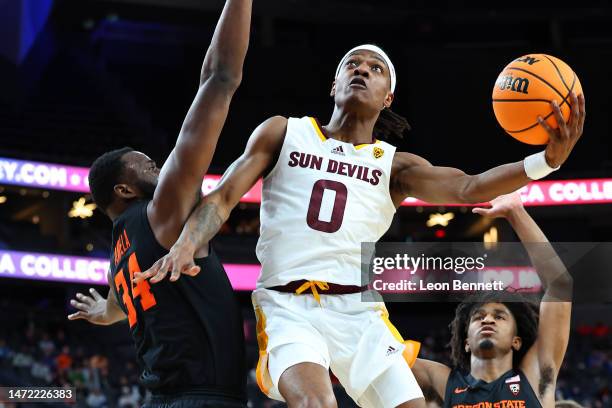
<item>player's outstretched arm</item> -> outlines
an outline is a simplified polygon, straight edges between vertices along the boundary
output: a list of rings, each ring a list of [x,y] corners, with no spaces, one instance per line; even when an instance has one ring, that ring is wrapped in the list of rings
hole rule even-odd
[[[585,101],[583,95],[577,96],[572,93],[571,115],[568,123],[565,122],[558,105],[552,104],[553,111],[560,128],[552,129],[544,121],[538,120],[549,134],[550,139],[543,156],[537,155],[522,161],[499,166],[477,175],[469,175],[455,168],[433,166],[423,158],[409,153],[397,153],[393,165],[391,181],[391,191],[394,202],[397,206],[407,197],[414,197],[430,203],[479,203],[488,201],[498,196],[515,191],[532,180],[528,174],[537,179],[547,172],[547,168],[557,168],[564,163],[582,134],[585,116]]]
[[[230,102],[241,81],[243,65],[249,41],[252,0],[227,0],[203,63],[198,90],[181,128],[176,145],[162,168],[153,200],[148,209],[148,215],[158,240],[163,245],[169,247],[177,237],[183,224],[199,198],[204,174],[208,169],[220,134],[228,113]]]
[[[527,353],[522,362],[521,367],[533,385],[537,385],[540,398],[554,396],[554,383],[564,357],[570,334],[571,300],[573,281],[566,268],[543,232],[524,208],[518,194],[514,193],[499,197],[492,201],[492,209],[475,208],[472,212],[491,217],[503,217],[507,219],[524,245],[532,262],[545,289],[544,296],[540,304],[538,334],[536,342]]]
[[[448,366],[437,362],[421,358],[417,358],[411,369],[420,387],[424,390],[431,389],[444,401],[446,386],[451,370]]]
[[[147,271],[135,274],[135,282],[150,278],[152,283],[160,282],[171,269],[171,280],[175,281],[180,277],[181,273],[193,276],[199,272],[199,267],[194,264],[194,256],[199,249],[208,247],[208,243],[219,230],[241,198],[264,175],[274,166],[283,143],[287,125],[287,118],[278,116],[269,119],[258,127],[250,137],[244,152],[226,171],[217,187],[199,203],[190,216],[180,236],[167,255],[159,260]]]
[[[93,288],[89,289],[90,297],[77,292],[76,299],[71,299],[70,304],[78,311],[67,316],[69,320],[73,320],[84,319],[94,324],[101,325],[110,325],[125,319],[126,315],[122,310],[117,302],[115,293],[111,287],[108,293],[107,299],[105,299]],[[109,278],[109,284],[111,284],[110,275]]]

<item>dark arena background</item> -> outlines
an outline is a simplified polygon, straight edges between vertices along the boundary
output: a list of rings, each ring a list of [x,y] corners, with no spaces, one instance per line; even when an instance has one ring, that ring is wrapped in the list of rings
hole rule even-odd
[[[105,280],[111,243],[111,222],[93,206],[86,182],[87,168],[98,154],[127,145],[146,153],[161,165],[174,145],[181,124],[197,88],[200,67],[224,2],[218,0],[0,0],[0,386],[71,386],[77,389],[77,407],[138,407],[148,398],[138,383],[139,372],[127,322],[105,328],[65,318],[74,311],[68,301],[93,286],[105,296],[108,290]],[[434,164],[452,166],[473,174],[502,163],[515,162],[538,150],[506,135],[496,122],[491,105],[491,91],[500,70],[513,59],[528,53],[546,53],[564,59],[581,78],[588,113],[583,136],[561,171],[520,191],[524,202],[551,241],[610,241],[612,230],[612,29],[612,8],[607,1],[549,1],[524,4],[485,1],[255,0],[250,44],[241,85],[234,99],[203,190],[210,190],[230,163],[241,153],[252,130],[269,116],[316,116],[325,124],[334,106],[329,94],[337,62],[348,49],[365,41],[384,47],[397,68],[398,83],[393,110],[407,117],[412,127],[401,149],[423,156]],[[612,407],[612,305],[593,302],[574,306],[569,347],[557,382],[556,399],[571,399],[586,407]],[[259,190],[250,192],[213,241],[241,301],[247,342],[249,407],[283,407],[261,394],[254,379],[258,353],[250,294],[259,270],[254,250],[259,230]],[[517,241],[505,221],[484,221],[467,207],[427,205],[409,200],[398,212],[383,241]],[[421,356],[449,362],[449,324],[456,305],[445,303],[390,303],[390,317],[404,337],[422,341]],[[335,387],[339,407],[355,407],[336,380]],[[0,402],[0,407],[12,407],[16,404]]]

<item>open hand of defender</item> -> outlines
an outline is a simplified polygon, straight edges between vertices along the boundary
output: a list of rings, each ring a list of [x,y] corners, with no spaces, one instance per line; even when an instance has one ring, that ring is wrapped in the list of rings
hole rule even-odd
[[[110,324],[106,318],[107,300],[100,295],[95,289],[91,288],[89,290],[91,296],[87,296],[80,293],[76,293],[76,300],[74,299],[70,300],[70,304],[78,310],[78,311],[72,314],[68,315],[68,319],[71,320],[85,319],[92,323],[102,325]]]
[[[178,241],[172,247],[167,255],[155,262],[150,269],[142,273],[136,272],[134,275],[134,282],[137,283],[143,280],[151,278],[149,282],[154,283],[159,282],[165,278],[169,270],[171,270],[170,280],[175,281],[179,279],[181,274],[191,276],[195,276],[199,273],[201,268],[194,263],[194,256],[195,252],[192,248]]]
[[[518,210],[523,209],[523,205],[520,196],[517,192],[515,192],[508,194],[499,196],[490,201],[491,207],[487,208],[478,207],[471,209],[473,213],[492,218],[507,218],[509,215]]]
[[[539,124],[546,130],[549,135],[549,142],[546,148],[545,154],[546,160],[549,166],[555,168],[561,165],[565,162],[576,143],[582,135],[586,113],[585,106],[585,99],[583,93],[577,96],[573,91],[571,94],[571,111],[569,120],[566,124],[560,108],[556,101],[551,102],[553,113],[558,125],[556,129],[552,128],[542,117],[538,117]]]

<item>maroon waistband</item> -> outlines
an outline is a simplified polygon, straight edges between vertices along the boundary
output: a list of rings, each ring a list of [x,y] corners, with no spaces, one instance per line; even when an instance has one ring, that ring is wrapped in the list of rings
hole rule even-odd
[[[319,294],[323,295],[327,294],[331,295],[346,294],[351,294],[363,292],[368,290],[368,286],[343,285],[331,283],[327,283],[329,289],[325,290],[321,289],[317,287]],[[265,289],[273,290],[286,293],[294,293],[303,285],[309,281],[305,280],[300,280],[298,281],[292,281],[285,285],[279,286],[274,286]],[[310,287],[305,293],[311,293]]]

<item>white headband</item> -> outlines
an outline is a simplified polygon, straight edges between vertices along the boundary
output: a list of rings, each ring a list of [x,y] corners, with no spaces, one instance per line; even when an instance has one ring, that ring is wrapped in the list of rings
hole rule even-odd
[[[392,94],[395,90],[396,84],[396,74],[394,66],[391,61],[387,54],[379,47],[375,45],[368,44],[364,44],[356,47],[347,52],[341,60],[338,66],[335,75],[336,79],[339,75],[340,71],[342,68],[346,59],[354,52],[358,50],[365,50],[374,52],[380,55],[387,65],[389,69],[391,82],[391,90]]]

